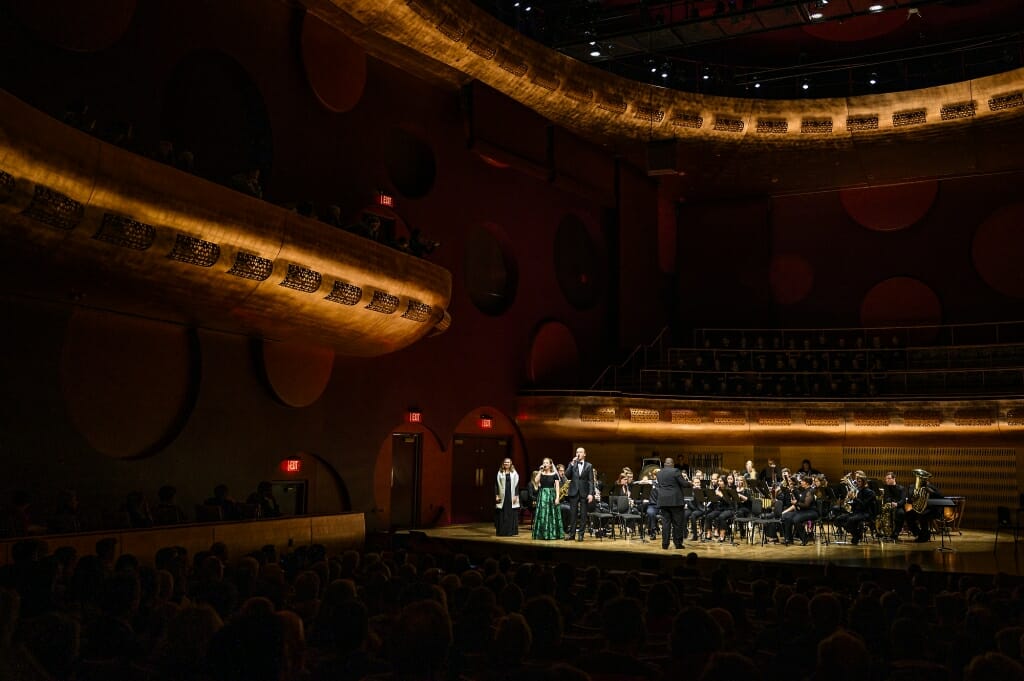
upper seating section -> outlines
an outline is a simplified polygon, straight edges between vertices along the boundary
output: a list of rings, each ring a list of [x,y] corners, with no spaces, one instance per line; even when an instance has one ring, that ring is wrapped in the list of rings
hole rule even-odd
[[[660,341],[643,353],[634,353],[632,372],[625,365],[614,372],[617,390],[687,396],[819,399],[910,397],[1001,396],[1024,393],[1024,322],[872,329],[697,329],[686,346]]]

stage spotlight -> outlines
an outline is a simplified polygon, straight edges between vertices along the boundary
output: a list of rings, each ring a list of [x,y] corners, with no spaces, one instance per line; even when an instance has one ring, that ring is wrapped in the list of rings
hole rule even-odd
[[[872,73],[869,78],[868,83],[873,86],[877,84],[877,75],[876,73]]]
[[[805,91],[809,89],[810,85],[809,80],[805,79],[801,82],[801,89]]]

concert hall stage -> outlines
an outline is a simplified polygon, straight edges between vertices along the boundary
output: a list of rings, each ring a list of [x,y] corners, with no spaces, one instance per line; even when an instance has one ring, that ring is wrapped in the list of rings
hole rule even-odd
[[[493,524],[481,523],[449,526],[417,531],[444,544],[448,550],[467,553],[474,556],[508,554],[516,561],[567,562],[578,565],[598,564],[611,569],[657,571],[671,571],[691,551],[698,555],[701,562],[725,560],[797,566],[835,566],[839,568],[901,570],[916,562],[924,571],[969,574],[1004,574],[1023,576],[1024,541],[1015,546],[1012,535],[1001,535],[994,551],[994,532],[967,530],[946,539],[944,551],[937,535],[927,544],[908,541],[881,544],[867,540],[856,546],[848,544],[766,545],[738,540],[735,544],[687,542],[683,550],[662,550],[659,540],[643,542],[638,539],[597,539],[588,535],[583,541],[535,541],[530,537],[530,526],[520,526],[520,535],[513,537],[495,537]]]

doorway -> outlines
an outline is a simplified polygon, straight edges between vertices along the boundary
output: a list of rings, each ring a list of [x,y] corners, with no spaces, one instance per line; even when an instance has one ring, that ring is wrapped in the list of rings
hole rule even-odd
[[[391,505],[391,527],[395,529],[414,529],[419,527],[419,512],[421,501],[420,489],[422,448],[421,435],[417,433],[393,433],[392,438]]]
[[[495,517],[494,490],[496,475],[500,464],[504,458],[511,456],[512,448],[511,437],[483,437],[458,434],[454,436],[452,482],[452,523],[493,522]],[[525,485],[525,480],[520,472],[520,489]]]
[[[307,481],[303,480],[299,481],[290,480],[286,481],[272,481],[272,493],[277,501],[282,515],[287,516],[302,515],[306,513],[307,499]]]

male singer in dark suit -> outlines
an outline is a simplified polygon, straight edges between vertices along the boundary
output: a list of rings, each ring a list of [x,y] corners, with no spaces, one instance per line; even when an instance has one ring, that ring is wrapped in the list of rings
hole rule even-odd
[[[586,450],[579,446],[576,450],[576,456],[566,467],[565,475],[569,485],[567,496],[570,508],[570,521],[566,540],[571,540],[576,534],[576,540],[582,542],[588,509],[588,505],[593,502],[594,486],[594,474],[592,465],[586,462]]]
[[[683,542],[685,525],[683,487],[692,486],[679,469],[675,468],[674,459],[666,458],[663,466],[657,475],[658,497],[658,505],[663,519],[662,544],[663,549],[669,549],[670,534],[676,549],[684,548]]]

